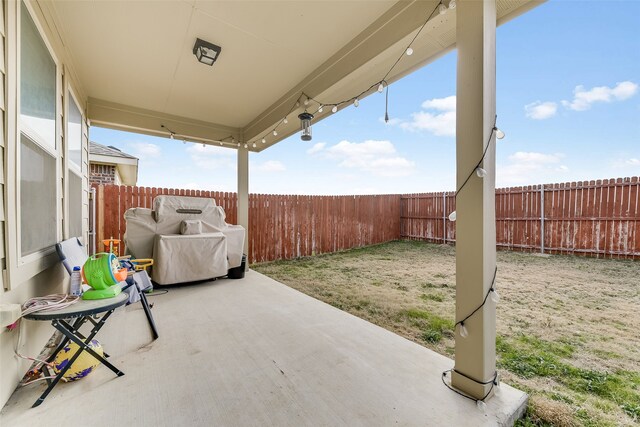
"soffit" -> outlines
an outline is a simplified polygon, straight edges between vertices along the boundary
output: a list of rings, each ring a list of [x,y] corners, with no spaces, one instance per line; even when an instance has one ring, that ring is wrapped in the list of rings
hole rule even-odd
[[[168,135],[167,128],[194,141],[210,142],[230,136],[249,142],[249,150],[260,151],[298,131],[299,125],[295,117],[303,107],[289,111],[302,91],[326,103],[348,99],[381,79],[437,4],[437,0],[405,1],[210,1],[203,0],[146,2],[111,0],[45,2],[50,11],[89,101],[89,118],[103,126],[158,135]],[[437,58],[455,47],[455,10],[432,18],[415,42],[413,56],[404,56],[386,80],[392,82]],[[198,63],[191,52],[196,36],[222,46],[222,53],[212,68]],[[498,24],[502,23],[542,3],[538,0],[497,0]],[[288,112],[290,120],[287,125],[280,125],[277,138],[269,134]],[[327,109],[316,116],[315,123],[330,113]],[[268,135],[266,145],[259,142],[263,135]]]
[[[53,2],[65,45],[71,53],[76,71],[88,97],[167,114],[238,128],[246,125],[279,97],[352,39],[371,22],[393,5],[396,1],[354,2],[300,1],[295,2],[263,1],[110,1],[71,1]],[[197,62],[191,51],[197,37],[222,46],[221,55],[212,68]]]

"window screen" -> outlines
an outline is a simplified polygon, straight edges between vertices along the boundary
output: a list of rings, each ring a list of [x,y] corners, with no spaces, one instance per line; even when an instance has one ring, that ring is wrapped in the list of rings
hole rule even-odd
[[[69,175],[68,191],[69,211],[68,222],[69,220],[69,237],[82,237],[82,178],[70,170]]]
[[[26,133],[33,140],[44,146],[56,150],[56,65],[36,27],[25,5],[21,2],[20,77],[20,124],[22,132]]]
[[[82,116],[80,110],[68,91],[69,106],[68,125],[66,140],[68,147],[68,153],[69,159],[82,173],[82,128],[81,124]]]
[[[56,159],[43,149],[23,134],[21,138],[20,153],[20,199],[21,239],[21,254],[24,256],[52,246],[56,243]]]

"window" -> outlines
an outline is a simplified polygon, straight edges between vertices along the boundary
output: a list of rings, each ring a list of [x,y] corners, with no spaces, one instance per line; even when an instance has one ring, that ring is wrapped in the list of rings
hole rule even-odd
[[[41,145],[52,150],[56,150],[56,65],[47,48],[41,36],[24,3],[21,3],[21,39],[20,62],[20,124],[22,132]]]
[[[68,109],[67,129],[65,141],[67,145],[68,167],[68,184],[67,188],[68,214],[67,218],[69,235],[66,237],[82,237],[82,211],[83,207],[82,203],[83,181],[82,174],[83,170],[82,153],[82,115],[80,109],[70,91],[67,91]]]
[[[56,124],[57,66],[37,28],[25,4],[21,1],[20,20],[20,29],[19,118],[20,140],[18,157],[20,183],[19,188],[20,252],[23,257],[51,247],[56,243],[58,234],[58,216],[57,169],[58,155],[56,143]]]
[[[68,145],[68,154],[70,162],[77,168],[80,173],[82,173],[82,115],[80,110],[70,92],[67,92],[69,109],[68,114],[66,141]]]
[[[69,213],[68,217],[69,223],[69,237],[82,237],[82,177],[70,170],[69,174],[68,193]]]
[[[20,180],[21,236],[21,255],[25,256],[55,244],[57,235],[56,228],[56,159],[24,135],[21,135],[20,154]]]

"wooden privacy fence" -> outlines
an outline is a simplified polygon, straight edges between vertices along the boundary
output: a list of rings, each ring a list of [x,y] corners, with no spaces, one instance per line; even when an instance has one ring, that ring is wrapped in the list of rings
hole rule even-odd
[[[448,215],[455,210],[454,192],[401,195],[335,196],[269,195],[253,194],[249,195],[249,260],[253,262],[287,259],[347,249],[403,238],[445,243],[455,243],[455,223],[448,220]],[[548,253],[577,254],[600,257],[640,259],[640,183],[637,177],[621,179],[509,188],[496,190],[496,229],[497,245],[506,249]],[[107,185],[96,187],[96,229],[98,249],[102,240],[110,237],[122,239],[125,231],[124,211],[132,207],[151,207],[155,195],[166,194],[213,198],[226,211],[227,222],[235,224],[237,216],[237,195],[232,193]]]
[[[600,257],[640,259],[640,183],[637,177],[629,178],[507,188],[496,190],[496,237],[497,245],[506,249],[548,253],[577,254]],[[448,215],[455,210],[455,198],[453,192],[401,195],[401,237],[436,242],[455,242],[455,224],[448,220]]]
[[[256,262],[295,258],[384,242],[400,238],[400,199],[398,195],[339,196],[264,195],[252,193],[249,197],[249,261]],[[237,195],[234,193],[109,185],[94,186],[96,193],[96,234],[99,250],[103,239],[111,237],[122,240],[125,232],[124,212],[131,207],[151,208],[154,196],[168,194],[212,198],[225,209],[228,223],[236,224],[237,214]]]

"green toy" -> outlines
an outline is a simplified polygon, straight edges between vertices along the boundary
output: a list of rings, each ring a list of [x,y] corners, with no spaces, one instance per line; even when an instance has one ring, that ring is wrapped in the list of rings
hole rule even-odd
[[[118,271],[120,264],[116,256],[112,253],[99,253],[89,257],[83,267],[82,273],[86,283],[94,289],[82,293],[82,299],[89,300],[94,300],[114,297],[120,293],[121,289],[113,273]]]

